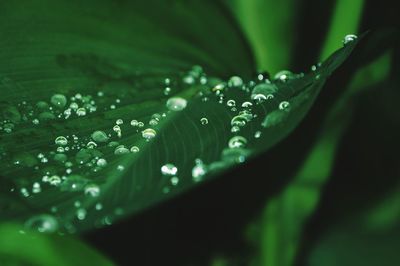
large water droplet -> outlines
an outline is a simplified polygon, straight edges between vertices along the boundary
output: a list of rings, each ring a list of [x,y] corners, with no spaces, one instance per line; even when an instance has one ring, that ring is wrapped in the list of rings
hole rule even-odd
[[[54,216],[46,214],[42,214],[40,215],[34,216],[29,219],[24,223],[25,227],[31,230],[34,230],[43,233],[53,233],[57,231],[59,226],[57,220]]]
[[[166,106],[169,110],[174,111],[180,111],[186,108],[187,104],[187,101],[183,98],[179,97],[173,97],[167,100]]]
[[[60,94],[56,94],[52,96],[50,102],[55,106],[61,108],[65,107],[67,103],[67,99],[64,95]]]
[[[156,135],[156,131],[154,129],[148,128],[142,131],[142,137],[146,139],[146,140],[150,140],[154,138]]]
[[[102,131],[95,131],[91,136],[94,141],[97,142],[107,142],[109,138],[108,137],[106,133]]]
[[[62,146],[66,146],[68,144],[68,140],[63,136],[60,136],[55,139],[55,144]]]

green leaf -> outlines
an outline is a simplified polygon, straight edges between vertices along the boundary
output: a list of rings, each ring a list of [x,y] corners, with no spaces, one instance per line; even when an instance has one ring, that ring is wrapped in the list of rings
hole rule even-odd
[[[295,14],[298,6],[298,1],[290,0],[277,1],[265,0],[227,0],[226,2],[231,8],[254,50],[257,62],[257,66],[261,69],[267,70],[275,73],[283,69],[289,68],[293,52],[294,34],[292,34],[293,30],[296,25],[296,18]]]
[[[253,72],[251,55],[232,21],[225,16],[225,11],[214,1],[204,3],[177,1],[170,2],[151,0],[146,2],[130,3],[107,1],[92,8],[95,2],[60,1],[3,3],[5,13],[0,16],[0,32],[7,35],[0,53],[1,99],[0,167],[0,200],[1,221],[18,220],[39,231],[59,231],[73,232],[112,224],[121,217],[137,212],[197,185],[261,152],[266,151],[288,135],[304,118],[330,74],[349,56],[357,42],[350,43],[334,54],[316,70],[308,74],[282,73],[268,84],[265,77],[254,82],[248,79]],[[36,224],[50,219],[52,226],[44,228]],[[215,19],[211,27],[211,21],[199,23],[199,16]],[[242,75],[244,85],[239,78],[226,80],[232,74]],[[257,84],[258,92],[251,91]]]
[[[328,57],[331,53],[337,49],[339,41],[343,40],[344,37],[349,34],[353,34],[357,33],[363,9],[364,0],[354,0],[350,2],[345,0],[336,0],[335,11],[334,9],[333,15],[326,39],[321,52],[320,59],[323,60]]]
[[[37,232],[27,231],[19,226],[14,224],[2,224],[0,227],[0,264],[4,266],[14,265],[27,266],[50,266],[57,265],[61,266],[78,265],[87,265],[110,266],[114,264],[94,250],[88,246],[81,242],[68,236],[51,235],[41,234]]]

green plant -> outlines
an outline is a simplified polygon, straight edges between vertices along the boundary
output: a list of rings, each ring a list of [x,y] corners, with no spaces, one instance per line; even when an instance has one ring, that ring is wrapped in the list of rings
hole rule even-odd
[[[357,32],[364,1],[353,1],[350,9],[346,1],[337,1],[325,41],[320,44],[311,69],[297,74],[284,70],[292,68],[295,36],[286,34],[295,30],[296,8],[287,8],[300,3],[288,0],[276,5],[270,1],[159,1],[41,1],[1,3],[0,32],[5,37],[1,49],[0,78],[1,118],[0,149],[0,222],[23,225],[23,230],[44,254],[48,252],[48,259],[27,253],[19,259],[14,251],[25,247],[25,236],[16,233],[18,226],[4,226],[5,241],[0,242],[0,258],[9,264],[53,265],[56,255],[45,241],[64,243],[66,252],[59,255],[65,265],[78,265],[68,256],[82,248],[81,263],[111,264],[87,248],[64,237],[53,238],[52,233],[64,234],[79,233],[111,225],[125,218],[198,186],[207,186],[216,177],[246,168],[259,154],[264,154],[262,165],[269,172],[271,190],[262,215],[255,223],[260,237],[250,237],[259,250],[245,264],[268,265],[292,265],[304,252],[302,243],[307,222],[321,203],[320,196],[329,177],[333,176],[337,149],[359,108],[365,107],[364,98],[360,97],[360,103],[353,104],[355,98],[375,92],[374,88],[387,84],[395,85],[390,65],[398,35],[397,30],[376,30],[358,37],[350,34]],[[393,224],[392,211],[376,210],[383,215],[367,215],[368,225],[385,223]],[[330,86],[329,79],[337,71],[345,71],[346,76]],[[318,264],[322,259],[318,249],[308,262]],[[214,265],[226,265],[225,259],[214,259]],[[328,236],[324,240],[334,247],[336,241]],[[258,69],[274,72],[273,76]],[[397,121],[385,113],[389,121]],[[387,200],[397,201],[395,195]],[[9,238],[17,244],[10,246]]]

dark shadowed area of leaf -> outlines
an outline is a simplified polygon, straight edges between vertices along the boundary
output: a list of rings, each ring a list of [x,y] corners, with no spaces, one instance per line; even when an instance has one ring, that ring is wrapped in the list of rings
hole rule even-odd
[[[151,0],[137,3],[126,1],[26,1],[2,3],[0,11],[0,34],[2,38],[0,50],[0,105],[2,128],[0,135],[0,221],[12,220],[23,221],[41,214],[52,214],[60,223],[59,230],[73,232],[111,224],[120,217],[133,213],[170,197],[202,182],[258,153],[265,151],[285,137],[298,125],[310,108],[329,75],[348,57],[357,42],[353,42],[334,54],[316,70],[306,75],[297,75],[286,81],[274,80],[277,90],[273,99],[257,104],[249,98],[253,83],[248,83],[255,67],[252,54],[233,20],[218,1],[170,1]],[[86,146],[95,130],[101,130],[110,135],[110,139],[126,147],[137,146],[140,152],[121,155],[115,155],[115,148],[103,143],[92,149]],[[231,132],[231,119],[246,108],[241,105],[245,102],[252,102],[251,117],[238,132]],[[166,100],[173,95],[185,98],[189,105],[179,113],[166,109]],[[65,95],[68,100],[66,108],[37,106],[40,101],[48,102],[56,92]],[[171,185],[171,177],[162,176],[160,169],[165,163],[172,163],[178,168],[179,184]],[[55,160],[57,146],[53,141],[59,136],[68,137],[70,150],[64,151],[66,159]],[[73,100],[85,107],[85,116],[79,116],[73,111],[67,120],[64,111]],[[196,159],[201,159],[208,174],[193,181],[192,172]],[[225,85],[231,75],[242,76],[248,91]],[[233,136],[243,136],[247,141],[243,147],[229,148],[228,143]],[[42,183],[43,176],[63,176],[63,183],[57,186]],[[85,195],[84,190],[88,184],[100,187],[100,194],[96,197]],[[145,141],[141,131],[147,128],[155,129],[157,136],[150,141]],[[121,138],[112,130],[118,118],[123,120]],[[196,79],[189,85],[183,81],[189,71],[196,72]],[[132,127],[129,122],[133,119],[144,122],[144,128]],[[208,75],[207,82],[201,82],[200,76],[206,77],[204,73],[192,65],[200,65]],[[158,125],[148,125],[154,114],[160,114]],[[227,87],[218,96],[214,87],[220,83]],[[96,165],[99,158],[107,159],[108,165],[100,168]],[[288,101],[290,106],[284,110],[278,109],[282,101]],[[227,105],[227,100],[235,100],[235,109]],[[167,85],[172,88],[168,97],[164,92]],[[221,94],[224,94],[223,104],[219,103]],[[171,85],[164,84],[167,78],[171,80]],[[40,192],[33,186],[40,183]],[[208,124],[199,122],[206,117]],[[74,180],[78,174],[80,182]]]

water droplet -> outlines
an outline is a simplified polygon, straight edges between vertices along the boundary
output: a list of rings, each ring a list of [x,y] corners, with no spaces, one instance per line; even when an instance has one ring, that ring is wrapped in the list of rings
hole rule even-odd
[[[101,159],[98,159],[96,165],[97,163],[97,166],[101,167],[105,167],[107,165],[107,161],[103,158],[99,158]]]
[[[87,183],[88,183],[88,180],[79,175],[70,175],[64,180],[63,181],[60,186],[61,191],[68,191],[73,192],[78,191],[82,191]]]
[[[164,175],[172,176],[177,174],[178,170],[178,168],[174,165],[169,163],[164,165],[161,168],[161,173]]]
[[[67,99],[64,95],[60,94],[56,94],[51,97],[50,102],[55,106],[61,108],[65,107],[67,103]]]
[[[228,84],[231,87],[241,87],[243,85],[243,81],[240,77],[236,76],[233,76],[229,79]]]
[[[27,220],[24,224],[26,228],[37,231],[43,233],[53,233],[57,231],[59,226],[58,223],[57,219],[53,216],[48,214],[43,214],[35,216],[34,216]]]
[[[208,124],[208,119],[204,117],[200,119],[201,124],[204,125]]]
[[[353,34],[348,34],[350,35],[346,35],[343,40],[342,43],[343,41],[343,45],[346,45],[354,41],[358,38],[357,36]]]
[[[144,138],[148,141],[152,139],[156,136],[156,131],[154,129],[148,128],[142,131],[142,137]]]
[[[116,124],[118,125],[122,125],[123,124],[123,120],[122,119],[118,119],[117,121],[116,119]]]
[[[256,131],[254,137],[256,138],[260,138],[262,134],[262,132],[261,131],[257,131],[257,133]]]
[[[61,183],[61,178],[57,175],[53,175],[49,177],[48,176],[48,180],[47,182],[52,185],[57,186]]]
[[[290,71],[286,70],[282,70],[275,74],[274,78],[275,80],[279,80],[285,82],[290,79],[294,77],[293,73]]]
[[[33,182],[32,191],[32,192],[36,194],[36,193],[40,193],[41,191],[41,187],[40,183],[36,182],[34,184]]]
[[[128,149],[123,145],[121,145],[115,148],[117,149],[114,150],[114,154],[117,155],[121,155],[129,153],[129,149]]]
[[[222,153],[222,158],[224,162],[229,163],[243,163],[249,155],[250,153],[250,151],[242,148],[226,148],[228,149],[224,149]]]
[[[252,117],[252,115],[248,113],[244,113],[239,115],[238,115],[232,118],[231,122],[231,126],[236,126],[241,127],[245,126],[247,122],[251,121]]]
[[[228,146],[231,148],[241,148],[245,147],[247,143],[247,139],[241,136],[233,136],[229,141]]]
[[[171,88],[170,87],[166,87],[164,90],[164,95],[169,95],[171,91]]]
[[[166,106],[169,110],[174,111],[180,111],[186,108],[187,104],[187,101],[184,99],[180,97],[173,97],[167,100]]]
[[[61,163],[65,163],[67,160],[68,159],[66,155],[62,153],[58,154],[55,154],[54,156],[54,160]]]
[[[287,101],[282,101],[279,105],[279,109],[282,110],[289,110],[290,106],[290,103]]]
[[[63,136],[60,136],[55,139],[55,144],[62,146],[66,146],[68,144],[68,140]]]
[[[76,114],[79,116],[85,116],[86,114],[86,109],[84,108],[79,108],[76,110]]]
[[[130,125],[135,127],[139,125],[139,122],[136,120],[131,120],[130,124],[132,124]]]
[[[285,118],[287,117],[288,113],[281,110],[277,110],[272,112],[267,115],[262,123],[262,126],[266,128],[268,128],[276,126],[282,123]]]
[[[201,181],[203,177],[207,172],[207,168],[204,164],[200,159],[196,159],[195,164],[195,165],[192,170],[192,177],[195,182],[197,182]]]
[[[274,94],[278,91],[278,87],[274,84],[270,83],[261,83],[254,87],[253,91],[252,89],[251,99],[256,101],[259,102],[263,102],[263,101],[268,99],[272,97],[270,96]]]
[[[32,120],[32,123],[36,125],[40,124],[39,123],[39,120],[35,118],[35,119]]]
[[[136,153],[140,151],[139,147],[135,146],[132,146],[130,150],[132,153]]]
[[[120,126],[119,125],[115,125],[113,128],[113,131],[116,132],[118,137],[121,137],[122,136],[122,132]]]
[[[98,185],[94,184],[89,184],[85,186],[84,190],[84,194],[91,197],[98,197],[100,194],[100,187]]]
[[[82,208],[81,208],[76,211],[76,215],[79,220],[84,220],[86,217],[87,213],[86,209]]]
[[[227,102],[227,106],[232,107],[236,106],[236,102],[233,100],[228,100]]]
[[[108,137],[106,133],[102,131],[97,131],[93,132],[91,136],[94,141],[97,142],[107,142],[109,138]]]
[[[89,141],[86,145],[87,148],[92,149],[96,148],[97,146],[97,144],[95,142],[91,141]]]
[[[179,181],[179,178],[175,176],[171,178],[170,181],[173,186],[174,186],[178,185]]]
[[[154,126],[156,126],[158,123],[159,122],[155,119],[151,119],[149,122],[149,125]]]
[[[243,108],[249,108],[253,106],[254,105],[250,102],[246,101],[247,102],[243,102],[242,105]]]

